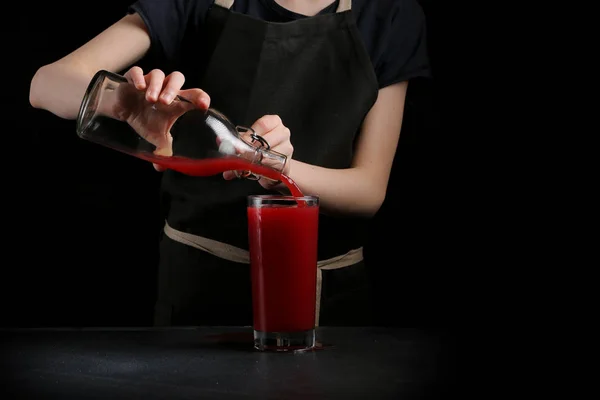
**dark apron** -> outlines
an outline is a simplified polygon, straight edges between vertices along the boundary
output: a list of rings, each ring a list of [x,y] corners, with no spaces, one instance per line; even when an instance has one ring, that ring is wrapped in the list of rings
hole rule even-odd
[[[194,67],[184,72],[188,82],[196,83],[211,96],[211,106],[227,115],[235,124],[249,126],[265,114],[278,114],[292,133],[293,159],[328,168],[347,168],[351,166],[355,142],[364,118],[377,98],[378,84],[367,52],[362,42],[347,0],[342,0],[337,13],[305,18],[287,23],[270,23],[228,9],[234,1],[217,0],[208,12],[201,44],[186,50],[187,55],[199,54],[191,61]],[[156,325],[252,325],[252,310],[250,272],[248,264],[229,261],[172,239],[164,234],[160,244],[159,286],[155,320]],[[163,197],[168,224],[176,230],[247,249],[246,199],[248,195],[269,193],[254,181],[244,180],[226,181],[220,176],[195,178],[167,170],[163,182]],[[348,268],[323,271],[320,305],[320,325],[364,325],[370,322],[367,270],[362,261]],[[321,216],[319,226],[319,260],[330,259],[361,247],[365,221],[357,218]]]

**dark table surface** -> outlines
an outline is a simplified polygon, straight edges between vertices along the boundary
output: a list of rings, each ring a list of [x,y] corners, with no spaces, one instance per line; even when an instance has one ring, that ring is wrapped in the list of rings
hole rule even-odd
[[[318,328],[317,337],[323,349],[304,353],[262,353],[252,349],[252,330],[246,327],[199,327],[195,328],[34,329],[1,330],[3,387],[0,391],[38,399],[51,398],[156,399],[257,398],[267,399],[346,398],[431,398],[439,394],[442,387],[442,344],[439,336],[428,331],[418,330],[378,328]]]

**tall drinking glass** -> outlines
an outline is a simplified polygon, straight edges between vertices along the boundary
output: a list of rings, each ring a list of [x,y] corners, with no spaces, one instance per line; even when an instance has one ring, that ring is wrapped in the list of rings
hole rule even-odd
[[[311,349],[315,344],[315,324],[318,226],[319,216],[319,199],[315,196],[298,197],[278,195],[254,195],[248,197],[248,221],[250,262],[252,285],[254,347],[259,350],[285,351]]]

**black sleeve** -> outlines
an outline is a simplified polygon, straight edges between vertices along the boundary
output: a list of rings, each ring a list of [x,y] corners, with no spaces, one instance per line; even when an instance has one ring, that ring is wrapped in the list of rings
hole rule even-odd
[[[196,30],[197,26],[190,26],[200,24],[211,0],[138,0],[127,8],[130,13],[138,13],[146,25],[151,38],[151,51],[154,55],[159,57],[168,61],[172,61],[176,56],[180,47],[185,34],[190,29]]]
[[[383,54],[375,68],[380,88],[386,87],[395,83],[418,77],[430,77],[430,68],[426,40],[426,26],[425,15],[421,7],[416,0],[405,0],[400,2],[390,20],[391,25],[387,37],[387,43]]]

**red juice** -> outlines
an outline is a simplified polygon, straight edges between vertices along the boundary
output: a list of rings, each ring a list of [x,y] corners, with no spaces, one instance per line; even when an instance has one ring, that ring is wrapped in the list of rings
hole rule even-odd
[[[290,191],[292,196],[301,197],[303,194],[293,180],[271,168],[251,163],[241,158],[232,156],[230,157],[226,156],[208,159],[193,159],[175,156],[163,157],[154,155],[150,156],[143,154],[137,154],[138,157],[152,162],[165,168],[168,168],[187,175],[194,176],[210,176],[232,170],[247,170],[267,178],[277,181],[282,181]]]
[[[318,221],[319,209],[318,205],[310,206],[289,203],[289,205],[265,205],[257,207],[248,206],[249,244],[250,248],[254,329],[263,332],[291,332],[306,331],[315,328],[316,281]]]

